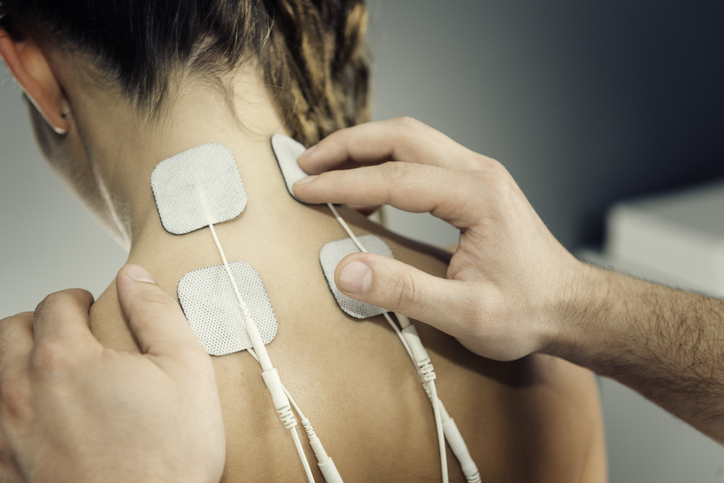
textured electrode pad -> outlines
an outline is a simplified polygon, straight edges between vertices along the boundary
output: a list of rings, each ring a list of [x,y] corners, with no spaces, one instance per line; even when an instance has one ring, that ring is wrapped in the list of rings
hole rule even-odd
[[[215,224],[230,220],[240,215],[245,207],[247,198],[233,155],[228,149],[219,144],[206,144],[188,150],[159,163],[152,173],[151,180],[152,189],[163,227],[172,234],[182,235],[206,227],[211,223]]]
[[[178,290],[179,301],[193,331],[208,353],[217,356],[228,354],[251,348],[252,344],[248,336],[239,303],[230,280],[223,265],[218,265],[194,271],[185,275],[179,283]],[[249,265],[243,262],[232,262],[229,266],[243,300],[247,306],[264,343],[268,344],[275,337],[277,330],[277,321],[262,282],[257,272]]]
[[[308,176],[310,176],[298,166],[297,160],[306,148],[301,144],[289,137],[281,134],[274,134],[271,139],[272,148],[286,185],[288,191],[292,197],[301,203],[308,204],[298,199],[295,195],[293,189],[293,184],[297,181]]]
[[[386,310],[351,298],[340,292],[335,283],[334,278],[335,270],[340,261],[346,256],[360,251],[351,238],[347,238],[330,242],[324,245],[320,253],[320,260],[325,277],[332,292],[340,308],[349,315],[359,319],[363,319],[383,314]],[[383,240],[373,234],[357,237],[361,244],[368,252],[394,258],[391,250]]]

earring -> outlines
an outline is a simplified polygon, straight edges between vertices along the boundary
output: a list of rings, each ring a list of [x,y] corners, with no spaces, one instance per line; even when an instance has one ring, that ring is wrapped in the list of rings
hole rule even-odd
[[[68,130],[68,128],[59,128],[61,127],[51,125],[52,129],[59,135],[63,135],[67,134]],[[63,113],[61,114],[61,118],[65,120],[66,119],[72,115],[72,111],[67,111],[69,112]]]

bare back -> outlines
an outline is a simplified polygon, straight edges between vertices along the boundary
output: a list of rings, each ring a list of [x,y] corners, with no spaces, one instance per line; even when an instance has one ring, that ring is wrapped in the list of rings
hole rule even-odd
[[[296,239],[274,237],[274,227],[266,228],[266,239],[236,240],[230,228],[217,228],[230,260],[250,263],[260,274],[279,323],[278,335],[267,347],[283,381],[315,428],[346,482],[397,481],[440,481],[440,466],[432,410],[413,367],[399,341],[382,317],[359,321],[340,311],[325,281],[319,263],[319,251],[325,243],[346,237],[337,224],[322,208],[298,207],[300,215],[282,220],[285,231],[298,222]],[[493,362],[472,354],[453,339],[421,323],[416,324],[436,369],[439,394],[461,431],[485,482],[606,482],[605,452],[597,389],[591,373],[561,360],[537,354],[512,363]],[[227,435],[227,459],[223,481],[304,481],[304,474],[292,442],[276,416],[256,362],[245,352],[214,358]],[[448,254],[398,237],[349,210],[342,211],[357,234],[372,233],[385,239],[397,259],[440,277],[446,276]],[[119,307],[113,285],[98,299],[91,313],[92,330],[104,345],[123,350],[137,350]],[[209,239],[209,249],[182,260],[175,257],[138,258],[168,293],[175,294],[179,279],[191,270],[220,263]],[[448,450],[450,481],[465,482],[456,460]],[[311,449],[307,449],[309,462],[315,461]],[[209,237],[202,231],[187,236]],[[315,467],[317,481],[324,481]]]

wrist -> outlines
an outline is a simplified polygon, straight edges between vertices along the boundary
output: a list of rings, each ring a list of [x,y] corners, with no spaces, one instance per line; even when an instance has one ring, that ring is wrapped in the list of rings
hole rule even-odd
[[[567,275],[558,291],[558,296],[550,322],[551,329],[546,347],[545,353],[571,361],[580,365],[590,366],[588,359],[592,358],[605,347],[607,338],[612,335],[610,323],[615,317],[613,311],[616,305],[616,285],[611,279],[619,274],[597,268],[576,260],[571,269],[567,271]]]

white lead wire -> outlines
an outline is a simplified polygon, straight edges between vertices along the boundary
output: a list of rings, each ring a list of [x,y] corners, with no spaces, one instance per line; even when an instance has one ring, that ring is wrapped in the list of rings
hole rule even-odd
[[[255,323],[252,318],[247,305],[242,298],[238,287],[231,271],[226,257],[217,235],[213,224],[209,223],[209,227],[215,243],[221,257],[227,274],[229,278],[240,306],[247,331],[253,347],[259,354],[259,361],[263,371],[272,370],[273,366],[271,362]]]
[[[443,483],[448,483],[447,455],[438,399],[437,393],[434,381],[430,381],[429,385],[431,392],[434,417],[439,447],[442,472],[442,479]],[[358,239],[344,219],[340,215],[332,203],[327,203],[328,207],[335,218],[355,244],[360,252],[369,253]],[[396,324],[391,319],[388,313],[385,311],[385,317],[394,329],[413,362],[416,368],[417,364],[411,350]]]
[[[209,223],[209,227],[218,251],[222,259],[225,269],[233,288],[241,309],[243,318],[246,325],[247,333],[255,350],[248,349],[248,351],[259,363],[263,371],[270,371],[274,369],[258,330],[246,304],[243,300],[217,235],[213,223]],[[290,430],[293,440],[306,474],[309,483],[315,483],[314,477],[312,473],[297,432],[295,424]],[[288,394],[285,387],[284,391]]]
[[[437,435],[442,470],[442,478],[444,483],[448,483],[448,473],[447,454],[445,445],[445,441],[440,408],[440,402],[434,381],[429,383],[425,383],[418,369],[417,372],[423,385],[429,384],[431,400]],[[391,317],[389,312],[385,312],[383,315],[398,337],[414,366],[417,370],[417,363],[414,357],[412,350],[397,324],[395,324]]]
[[[368,253],[368,252],[355,235],[345,220],[341,217],[336,209],[333,204],[329,203],[327,205],[330,210],[335,218],[355,244],[357,246],[358,250],[364,253]]]
[[[434,381],[430,381],[428,384],[431,392],[433,411],[437,433],[441,464],[442,478],[443,483],[449,483],[449,479],[445,438],[442,425],[442,421],[440,407],[440,403],[436,389],[436,385]]]
[[[314,483],[315,481],[310,467],[305,454],[295,426],[290,429],[298,454],[304,467],[305,473],[307,477],[309,483]]]

